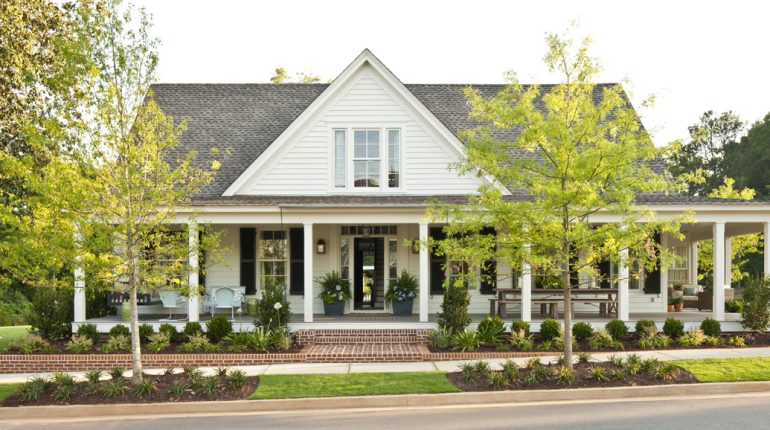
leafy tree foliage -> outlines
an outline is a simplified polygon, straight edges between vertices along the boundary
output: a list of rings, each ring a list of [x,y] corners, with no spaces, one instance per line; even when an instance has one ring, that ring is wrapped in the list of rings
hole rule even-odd
[[[292,78],[289,73],[286,69],[282,67],[275,68],[274,74],[270,79],[272,83],[276,84],[289,83],[316,83],[321,82],[321,77],[312,73],[299,72]]]
[[[755,123],[750,127],[746,135],[737,142],[730,145],[726,152],[727,175],[735,179],[737,186],[750,188],[756,190],[758,197],[765,198],[770,197],[770,154],[768,150],[770,146],[770,112],[762,120]]]

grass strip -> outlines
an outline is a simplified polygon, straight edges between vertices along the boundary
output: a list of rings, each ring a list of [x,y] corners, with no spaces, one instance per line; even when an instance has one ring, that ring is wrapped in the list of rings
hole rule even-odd
[[[699,382],[727,382],[750,381],[765,381],[770,380],[770,357],[738,357],[734,358],[716,358],[679,360],[672,362],[692,374]]]
[[[257,390],[251,395],[249,399],[271,399],[317,397],[352,396],[403,394],[442,393],[460,392],[447,378],[445,372],[405,372],[403,373],[369,373],[335,374],[279,375],[262,375]]]

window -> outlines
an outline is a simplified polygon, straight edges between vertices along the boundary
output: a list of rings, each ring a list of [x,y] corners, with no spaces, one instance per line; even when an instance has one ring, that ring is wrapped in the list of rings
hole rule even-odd
[[[349,240],[346,238],[342,238],[340,241],[340,276],[344,279],[349,279],[350,258],[349,247]]]
[[[380,186],[380,135],[379,130],[354,130],[354,137],[353,165],[354,173],[354,187],[359,188],[376,188]]]
[[[342,188],[346,187],[347,176],[346,172],[347,170],[346,165],[347,161],[346,154],[346,130],[334,130],[334,184],[335,188]]]
[[[396,129],[390,129],[388,132],[388,188],[398,188],[400,185],[400,130]]]
[[[396,238],[389,238],[388,241],[389,267],[388,275],[389,280],[388,285],[396,281],[398,276],[397,267],[397,251],[398,247]]]
[[[676,256],[669,269],[669,284],[680,283],[685,285],[688,281],[689,266],[688,263],[688,247],[684,245],[677,245],[670,248],[671,252]]]
[[[261,280],[262,286],[286,286],[287,241],[286,231],[262,231],[260,237],[259,250],[259,254],[261,273]]]

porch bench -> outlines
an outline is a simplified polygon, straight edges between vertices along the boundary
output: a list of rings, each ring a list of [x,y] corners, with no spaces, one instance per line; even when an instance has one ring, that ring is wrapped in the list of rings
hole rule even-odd
[[[506,314],[506,304],[520,304],[522,299],[507,299],[489,298],[490,306],[490,311],[488,315],[493,316],[497,315],[504,318]]]
[[[572,313],[574,316],[574,303],[587,304],[599,304],[599,314],[602,315],[613,314],[617,314],[617,304],[616,300],[607,298],[572,298]]]
[[[549,313],[552,319],[558,319],[558,304],[564,301],[560,299],[533,299],[532,302],[534,304],[539,304],[542,306],[549,305]]]

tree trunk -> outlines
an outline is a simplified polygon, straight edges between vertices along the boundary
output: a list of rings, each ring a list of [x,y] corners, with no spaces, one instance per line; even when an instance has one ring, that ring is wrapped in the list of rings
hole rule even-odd
[[[570,278],[569,243],[566,248],[561,266],[562,268],[562,279],[564,290],[564,365],[571,369],[573,368],[572,351],[572,317],[571,310],[572,306],[571,299],[571,287]]]
[[[139,331],[138,309],[137,300],[137,287],[132,285],[130,292],[131,316],[131,340],[132,362],[132,384],[137,385],[143,382],[141,351]]]

